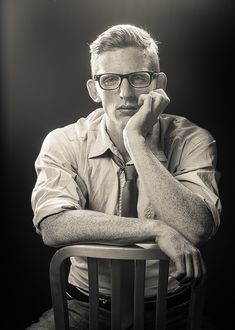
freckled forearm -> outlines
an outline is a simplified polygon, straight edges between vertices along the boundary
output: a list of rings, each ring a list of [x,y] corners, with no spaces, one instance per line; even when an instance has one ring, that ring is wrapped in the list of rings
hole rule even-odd
[[[103,213],[87,210],[76,210],[72,211],[65,211],[58,214],[52,215],[46,218],[42,221],[40,226],[43,238],[45,244],[51,246],[57,246],[81,243],[101,243],[99,242],[110,244],[132,244],[140,242],[155,240],[158,235],[159,237],[166,226],[162,221],[145,219],[143,220],[135,218],[126,218],[113,215],[108,215]]]
[[[143,182],[147,195],[159,218],[166,223],[180,232],[192,242],[197,245],[208,239],[212,231],[213,225],[213,221],[212,216],[206,205],[201,198],[175,179],[156,157],[151,151],[147,145],[145,140],[142,136],[132,135],[126,141],[129,153],[136,167],[141,181]]]

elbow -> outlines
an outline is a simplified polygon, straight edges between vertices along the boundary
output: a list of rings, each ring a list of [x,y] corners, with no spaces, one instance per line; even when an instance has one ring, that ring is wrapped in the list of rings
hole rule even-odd
[[[48,246],[51,247],[58,247],[60,245],[58,241],[58,239],[56,239],[55,235],[52,234],[47,232],[47,231],[42,230],[42,235],[43,243]]]
[[[198,222],[198,218],[197,220],[197,225],[191,233],[191,237],[190,241],[196,246],[199,247],[206,243],[207,242],[213,237],[213,233],[215,232],[215,226],[213,218],[210,212],[207,212],[209,213],[205,216],[200,218]]]
[[[61,234],[60,236],[61,231],[57,225],[56,226],[56,221],[52,221],[57,217],[57,215],[53,215],[43,219],[43,220],[40,225],[40,227],[42,238],[44,244],[50,247],[57,247],[63,245],[62,243]]]

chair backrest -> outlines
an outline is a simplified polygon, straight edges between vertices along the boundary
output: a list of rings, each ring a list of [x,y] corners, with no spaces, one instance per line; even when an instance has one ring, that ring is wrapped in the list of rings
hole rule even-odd
[[[89,326],[91,330],[98,329],[98,320],[99,306],[98,301],[99,297],[98,280],[98,259],[109,259],[111,267],[111,330],[120,330],[122,315],[121,310],[122,302],[121,277],[122,262],[126,260],[133,260],[135,265],[134,284],[134,295],[129,299],[134,299],[133,330],[139,330],[144,329],[144,299],[145,277],[145,268],[146,260],[159,260],[159,273],[157,287],[156,318],[155,329],[160,330],[164,330],[166,326],[166,316],[168,277],[169,259],[160,249],[157,245],[153,245],[124,247],[106,245],[91,244],[87,245],[74,245],[63,247],[58,249],[52,258],[50,265],[50,282],[52,299],[52,303],[54,311],[55,327],[56,330],[69,330],[69,324],[66,293],[67,276],[65,276],[65,263],[68,258],[81,256],[87,257],[88,265],[89,297]],[[204,286],[201,285],[195,288],[192,285],[188,317],[188,330],[199,330],[202,313],[204,297]]]

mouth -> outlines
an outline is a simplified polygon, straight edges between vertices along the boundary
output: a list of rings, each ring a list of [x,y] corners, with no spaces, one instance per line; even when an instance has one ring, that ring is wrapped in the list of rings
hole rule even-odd
[[[138,110],[138,106],[136,105],[122,105],[118,107],[117,106],[117,110],[128,111],[134,111]]]

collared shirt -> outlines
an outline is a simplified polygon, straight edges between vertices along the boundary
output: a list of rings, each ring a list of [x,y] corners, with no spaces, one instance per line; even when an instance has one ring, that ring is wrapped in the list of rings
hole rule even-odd
[[[40,223],[45,217],[62,211],[74,209],[88,209],[114,215],[120,215],[122,190],[125,180],[124,172],[113,160],[110,156],[111,152],[122,158],[118,150],[112,142],[106,130],[105,119],[105,114],[102,109],[96,109],[88,117],[79,119],[76,123],[55,130],[49,133],[45,139],[35,164],[37,179],[32,195],[32,206],[34,213],[33,221],[37,231],[40,232]],[[219,225],[219,218],[221,207],[217,184],[216,159],[216,142],[208,131],[199,127],[183,117],[172,115],[162,114],[147,139],[148,145],[154,155],[168,170],[175,178],[202,198],[213,215],[215,225],[214,233]],[[141,181],[137,178],[138,192],[138,200],[137,209],[139,219],[157,219],[158,215],[152,206],[145,193]],[[71,258],[72,264],[70,275],[70,282],[87,290],[87,265],[84,259]],[[110,280],[105,262],[99,268],[102,274],[101,287],[101,293],[110,294]],[[146,277],[147,295],[152,295],[153,264],[149,262]]]

